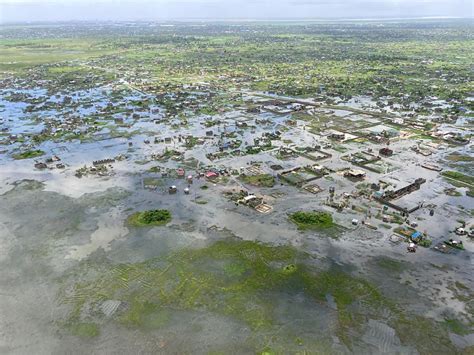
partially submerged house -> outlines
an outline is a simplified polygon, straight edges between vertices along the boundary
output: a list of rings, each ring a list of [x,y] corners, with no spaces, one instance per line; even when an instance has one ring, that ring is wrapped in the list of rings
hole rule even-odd
[[[393,150],[390,149],[386,147],[379,150],[379,155],[387,157],[389,157],[393,155]]]
[[[344,174],[346,177],[354,179],[363,179],[367,176],[366,175],[365,171],[357,169],[348,169]]]

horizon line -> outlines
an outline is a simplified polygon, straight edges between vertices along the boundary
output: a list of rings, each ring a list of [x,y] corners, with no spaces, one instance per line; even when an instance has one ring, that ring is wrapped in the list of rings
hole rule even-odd
[[[467,17],[451,16],[429,16],[407,17],[385,17],[375,16],[377,17],[357,18],[336,17],[316,18],[276,18],[190,18],[150,19],[145,18],[141,19],[126,20],[98,19],[76,20],[43,20],[21,21],[0,21],[0,25],[29,24],[29,25],[40,24],[90,23],[168,23],[173,22],[171,23],[214,22],[333,22],[364,21],[379,22],[394,21],[433,20],[474,20],[474,16]]]

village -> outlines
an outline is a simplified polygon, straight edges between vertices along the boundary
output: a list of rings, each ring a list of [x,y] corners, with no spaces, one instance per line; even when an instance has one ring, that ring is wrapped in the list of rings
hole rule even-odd
[[[31,168],[39,171],[55,169],[70,171],[78,178],[92,176],[109,179],[116,175],[115,164],[122,170],[133,170],[141,179],[143,188],[159,193],[186,194],[204,201],[207,194],[215,194],[263,214],[272,213],[276,205],[296,194],[303,194],[319,209],[327,210],[343,228],[361,227],[377,230],[391,242],[404,240],[408,250],[415,251],[418,244],[445,252],[452,252],[454,238],[471,238],[474,232],[469,221],[449,223],[450,230],[430,230],[429,226],[444,213],[430,196],[436,184],[446,185],[445,190],[453,194],[452,185],[466,189],[467,198],[472,197],[472,181],[463,180],[464,175],[452,178],[445,158],[469,148],[470,136],[458,132],[455,121],[450,132],[448,123],[439,124],[441,118],[434,109],[431,116],[414,119],[407,109],[392,112],[371,103],[328,105],[324,102],[284,98],[274,94],[243,91],[237,96],[241,104],[217,114],[200,114],[213,93],[201,88],[189,88],[174,97],[174,104],[163,107],[144,89],[120,98],[127,90],[111,87],[101,89],[105,98],[111,94],[115,103],[101,98],[90,101],[96,89],[68,96],[57,96],[49,99],[44,95],[26,95],[32,103],[25,107],[24,112],[35,112],[51,106],[61,115],[66,112],[65,120],[49,118],[41,131],[10,134],[10,128],[4,128],[4,145],[22,152],[13,154],[15,158],[33,160]],[[68,142],[100,146],[100,159],[78,163],[67,159]],[[65,148],[65,154],[50,155],[38,148],[48,139]],[[176,114],[181,106],[186,118]]]

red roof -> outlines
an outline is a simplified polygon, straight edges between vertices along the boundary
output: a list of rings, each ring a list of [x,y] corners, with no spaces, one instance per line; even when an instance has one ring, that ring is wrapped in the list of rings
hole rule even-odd
[[[207,178],[214,178],[218,177],[218,174],[212,171],[210,171],[206,173],[205,176]]]

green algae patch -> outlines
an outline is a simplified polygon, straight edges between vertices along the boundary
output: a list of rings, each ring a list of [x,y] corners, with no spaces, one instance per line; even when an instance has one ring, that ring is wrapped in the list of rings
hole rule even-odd
[[[128,225],[136,227],[157,226],[164,225],[171,221],[172,217],[171,213],[167,210],[157,209],[159,210],[152,210],[139,212],[135,213],[128,217],[127,222]]]
[[[44,151],[40,150],[30,150],[21,153],[15,154],[12,155],[13,158],[17,160],[29,159],[39,157],[44,155],[45,153]]]
[[[330,213],[318,211],[299,211],[294,213],[289,216],[289,220],[295,224],[296,224],[299,230],[307,230],[326,229],[334,227],[334,224],[332,216]]]
[[[72,334],[79,337],[84,338],[93,338],[99,336],[100,332],[99,327],[97,324],[93,323],[78,323],[70,325],[69,329],[71,333]]]

